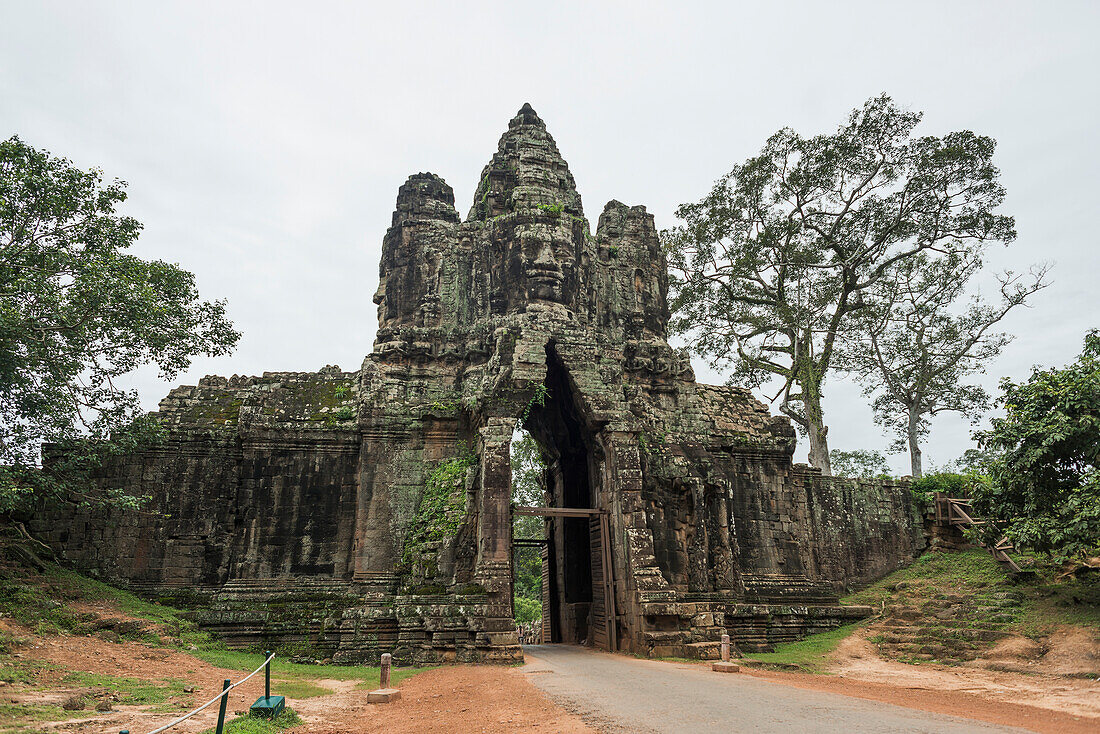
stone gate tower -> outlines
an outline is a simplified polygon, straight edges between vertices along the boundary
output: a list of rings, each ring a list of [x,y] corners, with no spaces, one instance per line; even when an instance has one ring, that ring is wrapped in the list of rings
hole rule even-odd
[[[723,628],[749,649],[833,626],[862,611],[836,606],[835,590],[884,574],[912,558],[922,541],[905,489],[888,483],[829,479],[792,461],[795,432],[743,389],[696,384],[687,354],[667,344],[667,270],[652,217],[643,207],[609,202],[592,233],[568,166],[539,116],[526,104],[509,124],[482,176],[466,220],[455,210],[452,189],[436,174],[413,174],[401,188],[381,256],[376,344],[358,372],[266,373],[261,377],[205,378],[197,386],[176,388],[159,406],[171,439],[154,450],[121,458],[102,473],[100,484],[154,497],[146,513],[44,511],[37,516],[38,531],[74,564],[147,593],[198,605],[197,617],[236,645],[307,646],[343,660],[371,660],[389,649],[398,661],[513,660],[520,655],[512,617],[510,441],[518,426],[531,431],[547,458],[544,617],[549,638],[650,655],[711,657]]]

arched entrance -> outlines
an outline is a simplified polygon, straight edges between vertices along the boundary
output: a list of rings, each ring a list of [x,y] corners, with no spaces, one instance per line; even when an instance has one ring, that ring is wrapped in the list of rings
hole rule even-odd
[[[547,347],[547,371],[544,388],[522,417],[522,427],[534,439],[543,460],[542,485],[544,502],[536,505],[513,506],[513,512],[519,516],[535,516],[543,519],[541,537],[513,539],[513,554],[537,547],[541,555],[541,583],[542,635],[543,641],[585,644],[608,650],[617,650],[612,569],[607,508],[600,507],[599,478],[603,463],[600,449],[590,428],[586,424],[566,369],[550,343]]]

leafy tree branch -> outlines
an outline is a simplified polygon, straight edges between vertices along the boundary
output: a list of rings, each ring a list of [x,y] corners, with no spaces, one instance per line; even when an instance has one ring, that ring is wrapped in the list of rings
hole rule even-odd
[[[108,456],[156,436],[156,426],[141,416],[136,393],[118,387],[118,378],[140,366],[156,363],[163,378],[173,377],[188,366],[196,354],[216,356],[228,353],[240,338],[225,315],[225,302],[200,300],[192,274],[162,260],[144,260],[126,252],[142,231],[139,222],[115,211],[126,199],[124,181],[104,182],[100,170],[85,171],[13,137],[0,143],[0,510],[11,510],[44,491],[74,501],[86,501],[86,475]],[[52,473],[39,472],[42,444],[56,444]]]
[[[694,345],[717,369],[730,369],[730,382],[756,387],[778,377],[780,408],[809,438],[811,463],[829,474],[828,431],[822,407],[823,388],[839,343],[854,326],[851,316],[865,307],[864,292],[891,276],[899,264],[922,253],[946,255],[970,250],[988,242],[1009,243],[1015,236],[1013,219],[993,212],[1005,197],[992,158],[996,142],[965,130],[938,137],[912,135],[922,115],[899,109],[889,97],[881,94],[854,111],[834,133],[807,137],[785,128],[770,136],[761,152],[724,175],[701,201],[680,206],[676,213],[684,224],[662,233],[672,273],[673,330],[692,337]]]

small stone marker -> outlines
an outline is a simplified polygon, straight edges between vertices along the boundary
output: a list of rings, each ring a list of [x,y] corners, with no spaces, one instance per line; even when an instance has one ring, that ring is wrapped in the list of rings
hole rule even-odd
[[[384,653],[381,657],[380,680],[380,687],[367,693],[367,703],[387,703],[398,700],[401,694],[399,690],[390,687],[390,669],[392,661],[392,655],[389,653]]]
[[[731,673],[735,673],[739,671],[739,667],[737,664],[730,662],[730,638],[728,634],[721,635],[721,660],[712,664],[712,669],[717,672]]]

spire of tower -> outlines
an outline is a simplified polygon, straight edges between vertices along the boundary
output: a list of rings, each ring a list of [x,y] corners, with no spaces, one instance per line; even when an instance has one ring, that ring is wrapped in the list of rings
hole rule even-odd
[[[560,211],[576,216],[584,216],[581,202],[573,177],[552,136],[547,132],[545,124],[529,103],[525,103],[509,123],[508,129],[500,139],[497,152],[482,172],[468,220],[486,220],[515,210],[539,206],[556,207]]]

